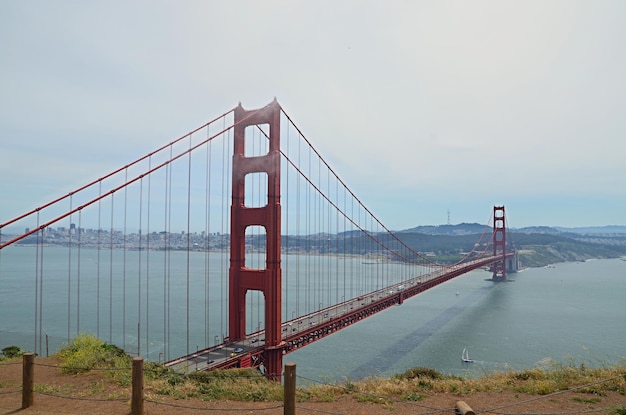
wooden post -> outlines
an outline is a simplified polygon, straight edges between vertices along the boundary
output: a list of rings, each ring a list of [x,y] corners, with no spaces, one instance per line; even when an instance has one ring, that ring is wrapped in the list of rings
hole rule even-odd
[[[296,415],[295,405],[296,399],[295,400],[296,386],[296,364],[293,362],[289,362],[285,364],[284,385],[284,415]]]
[[[34,353],[25,353],[23,356],[23,371],[22,394],[22,409],[25,409],[33,405],[33,398],[34,376]]]
[[[143,415],[144,411],[143,377],[143,357],[134,357],[132,364],[132,389],[131,412],[132,415]]]
[[[463,401],[457,401],[456,405],[457,411],[459,414],[464,415],[475,415],[475,413],[469,405]]]

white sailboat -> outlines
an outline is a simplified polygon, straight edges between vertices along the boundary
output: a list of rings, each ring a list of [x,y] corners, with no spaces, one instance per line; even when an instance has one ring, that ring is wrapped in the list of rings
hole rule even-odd
[[[469,354],[467,348],[464,348],[461,355],[461,360],[465,363],[473,363],[474,361],[474,360],[469,358]]]

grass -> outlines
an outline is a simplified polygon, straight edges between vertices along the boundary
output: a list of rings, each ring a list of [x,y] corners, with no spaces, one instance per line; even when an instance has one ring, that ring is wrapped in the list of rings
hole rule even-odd
[[[614,409],[614,413],[618,415],[626,415],[626,407],[621,407],[623,408],[616,408]]]
[[[351,394],[357,401],[372,402],[390,406],[394,400],[418,401],[435,393],[450,393],[466,395],[476,392],[492,392],[518,394],[545,395],[583,385],[588,385],[576,390],[578,402],[595,403],[610,390],[626,396],[626,368],[624,364],[612,367],[590,368],[583,364],[575,365],[571,363],[566,365],[553,363],[546,369],[535,368],[516,372],[496,372],[472,379],[443,374],[428,368],[412,368],[400,374],[387,378],[374,377],[355,382],[348,379],[343,382],[332,384],[314,384],[297,388],[297,398],[298,402],[313,401],[331,402]],[[267,380],[255,369],[241,369],[192,373],[185,375],[153,363],[146,363],[144,367],[144,388],[147,398],[157,399],[161,396],[168,396],[177,399],[195,398],[207,401],[227,400],[238,401],[279,401],[283,399],[283,389],[280,384]],[[112,380],[121,386],[128,387],[131,383],[131,358],[118,348],[103,342],[92,336],[80,335],[55,355],[62,360],[65,373],[79,375],[94,369],[106,369]],[[93,385],[97,390],[102,385]]]
[[[239,369],[205,372],[193,372],[188,375],[184,375],[171,371],[158,369],[153,371],[151,375],[146,376],[145,389],[152,398],[159,395],[171,396],[176,399],[195,398],[206,400],[262,401],[279,401],[283,399],[283,387],[278,383],[269,381],[254,369]]]
[[[584,364],[576,367],[560,365],[555,363],[552,368],[546,369],[535,368],[518,372],[494,372],[477,378],[469,379],[457,376],[443,374],[427,368],[414,368],[390,378],[368,378],[362,381],[335,385],[315,385],[308,388],[308,396],[322,400],[334,399],[349,393],[363,394],[365,400],[382,402],[387,398],[410,400],[418,400],[437,393],[450,393],[466,395],[476,392],[505,392],[516,394],[545,395],[586,385],[575,392],[591,397],[581,397],[586,402],[592,402],[612,391],[626,395],[626,366],[621,366],[598,368],[588,368]],[[371,398],[376,395],[378,400]]]

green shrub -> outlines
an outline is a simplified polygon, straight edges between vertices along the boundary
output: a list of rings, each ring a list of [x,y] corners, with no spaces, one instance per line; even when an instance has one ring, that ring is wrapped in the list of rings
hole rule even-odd
[[[146,379],[158,379],[165,378],[170,375],[175,373],[174,371],[160,364],[153,362],[146,362],[144,365],[144,371]]]
[[[64,364],[63,371],[67,373],[79,373],[94,369],[119,369],[110,372],[111,376],[122,385],[126,385],[130,383],[130,376],[131,358],[123,350],[116,346],[108,344],[91,335],[80,334],[69,343],[56,354],[58,358],[62,360]]]
[[[533,369],[524,370],[518,373],[514,374],[515,379],[520,380],[526,381],[531,380],[543,380],[547,377],[546,376],[545,372],[537,368],[533,368]]]
[[[402,374],[394,375],[394,377],[401,379],[407,379],[424,378],[436,380],[437,379],[441,379],[442,375],[434,369],[421,367],[414,367],[416,368],[411,368],[407,370]]]
[[[20,348],[16,346],[9,346],[2,349],[2,353],[4,357],[8,358],[12,358],[21,357],[25,352]]]

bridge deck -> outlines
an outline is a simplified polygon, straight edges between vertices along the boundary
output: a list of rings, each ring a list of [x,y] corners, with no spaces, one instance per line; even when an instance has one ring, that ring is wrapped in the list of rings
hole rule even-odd
[[[329,335],[391,306],[401,304],[404,300],[458,276],[500,260],[502,256],[490,256],[460,264],[407,280],[400,284],[393,285],[282,323],[282,340],[281,347],[286,354]],[[262,364],[262,354],[265,348],[265,331],[261,330],[247,335],[246,339],[234,342],[225,342],[167,362],[165,366],[177,371],[186,372],[236,367],[256,367]]]

